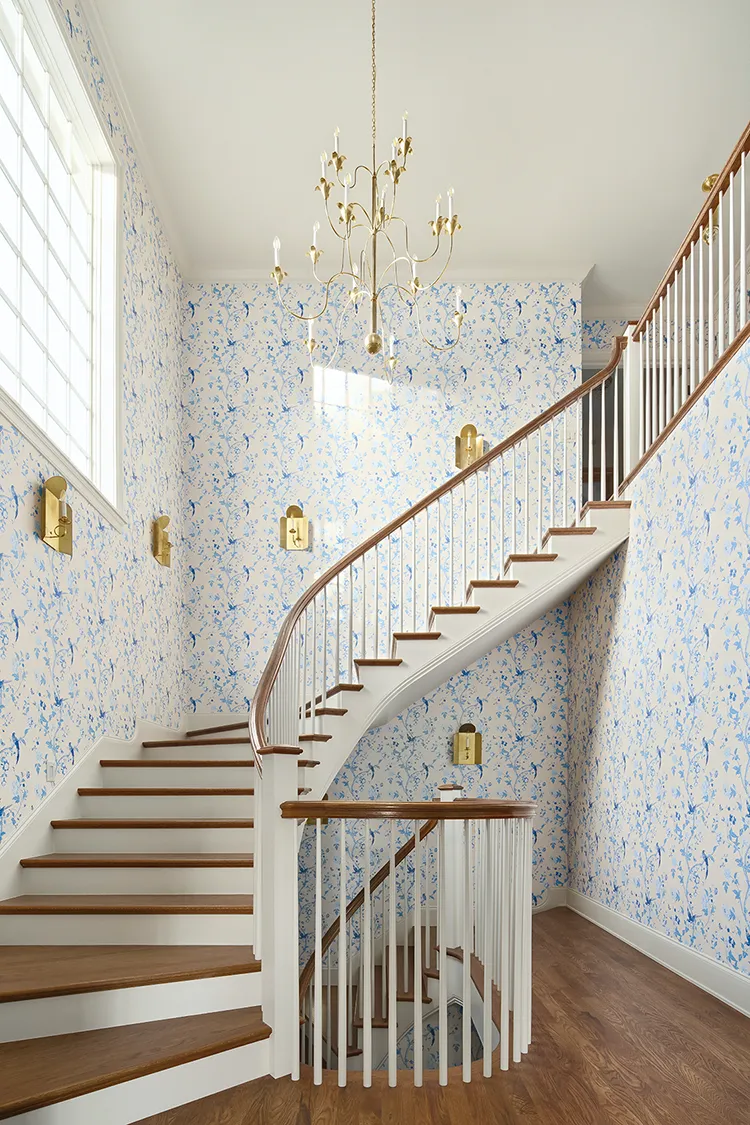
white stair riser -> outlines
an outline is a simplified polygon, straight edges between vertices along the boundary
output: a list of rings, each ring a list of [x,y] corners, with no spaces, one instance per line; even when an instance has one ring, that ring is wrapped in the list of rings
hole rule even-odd
[[[252,868],[75,868],[58,869],[23,869],[21,893],[26,894],[252,894],[254,890],[254,873]]]
[[[237,796],[222,795],[218,796],[201,795],[189,796],[138,796],[79,797],[80,816],[98,819],[143,817],[152,818],[187,818],[194,817],[253,818],[254,797],[249,795]]]
[[[25,914],[0,916],[0,945],[84,945],[89,944],[204,945],[247,945],[253,943],[255,928],[253,915],[243,914],[162,914],[91,915],[81,914]]]
[[[196,743],[185,746],[143,747],[141,756],[148,760],[243,760],[252,760],[252,749],[249,743],[237,744],[211,744]]]
[[[103,767],[101,773],[102,779],[101,784],[108,787],[123,788],[141,788],[156,787],[161,788],[214,787],[229,788],[233,787],[254,788],[256,780],[256,772],[254,767],[222,767],[198,768],[184,767],[178,768],[118,767]]]
[[[191,1102],[268,1074],[270,1065],[269,1040],[263,1040],[123,1083],[48,1107],[8,1119],[9,1125],[103,1125],[129,1125],[133,1122]]]
[[[216,977],[50,997],[0,1004],[0,1042],[6,1042],[92,1030],[256,1005],[261,1003],[261,973],[255,972]]]
[[[59,852],[213,852],[252,853],[254,832],[251,828],[61,828],[53,832],[54,851]]]

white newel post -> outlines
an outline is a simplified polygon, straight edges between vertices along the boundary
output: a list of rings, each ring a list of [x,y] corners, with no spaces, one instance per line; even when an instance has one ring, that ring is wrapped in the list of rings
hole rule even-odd
[[[270,1041],[271,1076],[299,1075],[299,994],[298,911],[298,874],[297,823],[295,819],[281,819],[280,806],[284,801],[297,801],[299,752],[284,751],[264,753],[261,790],[263,806],[260,831],[262,912],[256,923],[261,929],[263,955],[262,968],[263,1016],[273,1031]]]
[[[625,333],[628,339],[628,344],[624,351],[623,416],[623,479],[628,476],[640,459],[641,453],[639,446],[641,395],[641,374],[639,348],[633,338],[636,325],[628,324]]]
[[[455,948],[462,945],[463,937],[464,871],[463,863],[464,855],[464,822],[459,820],[446,820],[444,827],[445,853],[444,857],[445,883],[445,919],[446,925],[445,944],[447,948]],[[462,796],[463,785],[440,785],[438,789],[440,802],[454,801]]]

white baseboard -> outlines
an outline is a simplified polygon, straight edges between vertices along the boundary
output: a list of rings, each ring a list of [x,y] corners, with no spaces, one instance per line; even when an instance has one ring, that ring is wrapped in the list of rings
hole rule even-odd
[[[576,891],[567,890],[567,907],[672,971],[745,1015],[750,1017],[750,978],[675,940],[598,903]]]
[[[534,905],[533,909],[533,913],[538,913],[567,905],[567,888],[555,886],[547,888],[542,897],[541,901]]]
[[[76,764],[43,800],[0,849],[0,898],[7,898],[23,893],[21,859],[54,851],[53,831],[50,826],[51,819],[66,819],[80,815],[78,787],[95,787],[102,784],[99,762],[101,758],[131,759],[139,756],[143,739],[167,738],[176,734],[175,729],[139,720],[133,739],[128,740],[110,736],[102,736],[81,756]]]

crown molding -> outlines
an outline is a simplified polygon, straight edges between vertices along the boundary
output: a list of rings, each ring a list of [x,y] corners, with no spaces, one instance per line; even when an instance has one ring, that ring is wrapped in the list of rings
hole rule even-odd
[[[168,194],[164,189],[134,115],[108,38],[96,7],[95,0],[76,0],[81,14],[91,36],[96,45],[98,57],[107,82],[111,90],[121,121],[133,147],[138,162],[177,268],[183,278],[188,274],[186,249],[167,202]],[[84,74],[87,85],[89,76]]]

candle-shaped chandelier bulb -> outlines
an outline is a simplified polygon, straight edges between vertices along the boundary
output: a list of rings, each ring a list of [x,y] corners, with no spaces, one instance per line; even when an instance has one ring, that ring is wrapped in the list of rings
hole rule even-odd
[[[331,303],[331,288],[336,282],[348,288],[349,296],[338,319],[334,352],[325,359],[330,366],[340,345],[343,320],[347,312],[367,307],[369,323],[364,336],[365,350],[372,355],[383,353],[388,377],[396,366],[393,335],[386,356],[381,331],[384,307],[388,309],[387,323],[394,306],[402,303],[407,314],[414,317],[421,340],[437,351],[450,351],[460,340],[463,317],[461,289],[456,289],[453,338],[428,339],[420,321],[420,300],[444,278],[452,256],[455,235],[461,228],[455,209],[454,188],[447,189],[447,218],[441,215],[442,196],[437,194],[434,219],[428,223],[433,237],[423,257],[418,254],[406,222],[396,213],[397,190],[413,150],[408,130],[408,112],[402,114],[401,135],[393,138],[389,159],[377,163],[376,58],[376,0],[371,0],[372,166],[359,164],[353,173],[343,171],[347,158],[342,151],[340,127],[334,128],[332,153],[320,152],[321,174],[315,190],[320,193],[329,235],[338,240],[340,252],[336,270],[326,279],[318,275],[317,266],[323,252],[318,245],[319,223],[314,226],[311,246],[307,253],[312,262],[314,279],[323,287],[323,298],[316,313],[301,312],[285,303],[280,289],[286,274],[280,264],[280,239],[274,238],[274,278],[283,308],[293,317],[308,322],[308,348],[310,355],[317,346],[311,324],[326,313]],[[434,276],[424,285],[418,276],[418,267],[423,267]],[[440,265],[438,255],[445,246],[448,252]],[[340,202],[330,198],[340,192]]]

